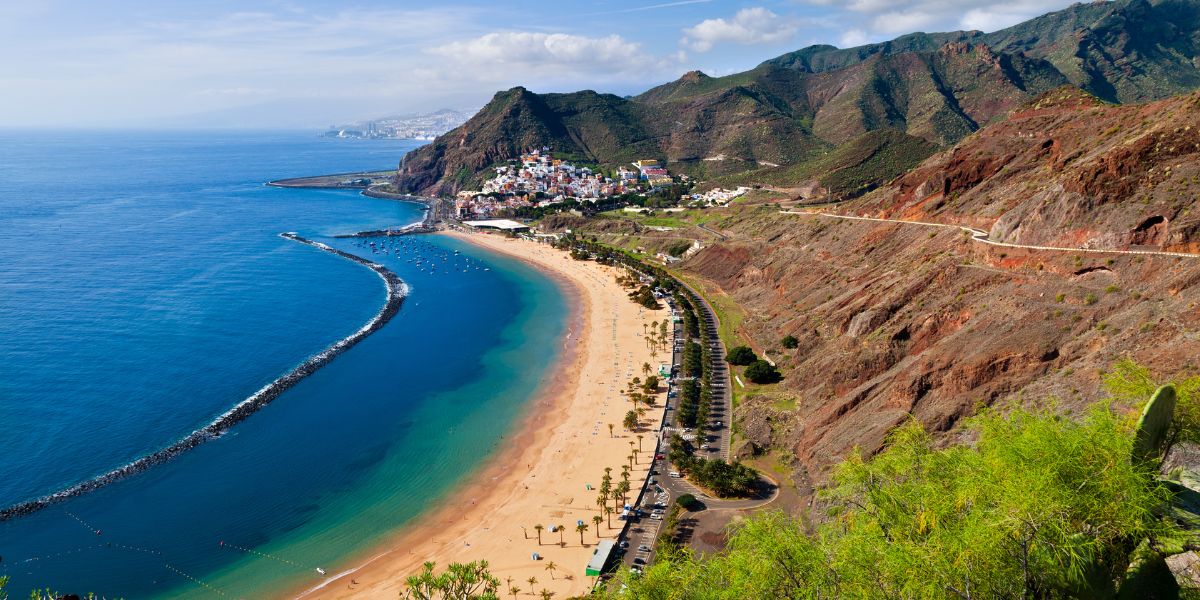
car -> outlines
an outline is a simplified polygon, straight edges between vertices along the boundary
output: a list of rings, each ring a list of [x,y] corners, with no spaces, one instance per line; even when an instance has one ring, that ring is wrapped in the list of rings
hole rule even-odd
[[[639,552],[650,552],[652,548],[644,544],[638,547]]]
[[[627,540],[625,540],[620,542],[619,547],[623,549],[628,548],[630,544]]]
[[[666,458],[664,454],[660,453],[658,454],[656,454],[656,460],[663,460]]]
[[[646,563],[645,559],[639,557],[634,559],[633,562],[636,565],[645,565]]]
[[[669,476],[673,478],[680,478],[681,476],[680,472],[676,471],[669,472]]]
[[[654,513],[648,517],[654,520],[663,520],[663,516],[662,514]]]

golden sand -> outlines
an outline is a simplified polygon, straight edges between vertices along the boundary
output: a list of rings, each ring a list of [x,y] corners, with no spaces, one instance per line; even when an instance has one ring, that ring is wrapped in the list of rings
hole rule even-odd
[[[286,594],[311,599],[364,598],[395,599],[404,588],[404,578],[420,570],[424,561],[435,561],[442,570],[448,563],[487,560],[492,574],[501,580],[501,597],[507,597],[510,585],[520,587],[522,596],[549,589],[557,599],[587,593],[594,581],[583,572],[599,539],[614,539],[622,523],[613,515],[611,529],[606,521],[597,528],[591,519],[600,513],[596,500],[604,467],[612,467],[615,484],[640,434],[642,451],[630,477],[635,496],[646,476],[665,400],[661,394],[642,421],[647,430],[636,433],[624,431],[621,421],[632,406],[622,392],[631,377],[644,377],[642,365],[648,363],[655,369],[668,358],[664,352],[652,358],[644,332],[649,324],[669,317],[666,309],[650,311],[632,302],[615,280],[618,270],[589,261],[573,261],[566,253],[541,244],[493,235],[449,232],[453,236],[520,259],[554,276],[572,301],[573,311],[562,357],[549,384],[535,398],[504,449],[436,509],[356,563],[346,573],[306,592]],[[588,525],[581,545],[576,523],[581,520]],[[549,532],[552,525],[565,525],[565,533]],[[546,526],[538,543],[535,524]]]

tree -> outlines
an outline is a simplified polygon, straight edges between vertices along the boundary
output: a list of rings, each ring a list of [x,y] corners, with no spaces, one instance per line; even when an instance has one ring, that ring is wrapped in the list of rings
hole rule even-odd
[[[644,437],[644,436],[640,434],[635,437],[637,438],[638,450],[641,451],[642,449],[642,444]]]
[[[548,561],[545,566],[545,570],[549,571],[553,581],[554,579],[554,573],[558,566],[552,561]]]
[[[781,346],[787,349],[796,349],[799,345],[799,340],[795,337],[791,335],[787,335],[781,339]]]
[[[737,346],[729,350],[726,357],[726,361],[731,364],[742,366],[749,365],[758,359],[757,355],[748,347],[743,345]]]
[[[604,519],[601,515],[595,515],[592,517],[592,521],[595,528],[596,535],[598,540],[600,539],[600,525],[603,523]]]
[[[649,376],[652,370],[651,366],[648,362],[644,362],[641,368],[643,375]]]
[[[629,410],[626,414],[624,418],[623,423],[624,428],[628,430],[632,430],[636,428],[638,423],[637,413],[633,410]]]
[[[584,533],[588,530],[589,526],[585,523],[579,523],[576,527],[577,532],[579,532],[580,536],[580,541],[582,547],[584,543]]]
[[[445,572],[440,575],[433,574],[436,564],[432,562],[424,562],[423,569],[419,574],[407,577],[405,581],[406,588],[400,597],[405,600],[498,600],[497,592],[500,584],[499,580],[490,574],[487,561],[479,561],[464,564],[458,563],[450,564]]]
[[[603,510],[607,519],[607,524],[609,529],[612,529],[611,518],[612,514],[616,511],[611,507],[606,505]]]
[[[538,579],[534,576],[530,576],[526,581],[530,584],[530,594],[534,594],[534,587],[537,583]]]
[[[643,389],[644,393],[648,394],[652,394],[656,392],[659,385],[659,380],[657,376],[651,375],[646,378],[646,379],[643,385]]]
[[[766,361],[761,359],[753,362],[747,367],[744,374],[749,381],[758,384],[764,384],[775,383],[781,380],[782,376],[778,370],[772,365]]]
[[[694,495],[690,494],[682,494],[677,499],[677,503],[686,510],[691,510],[698,505],[698,501]]]
[[[609,422],[608,427],[610,433],[610,437],[614,437],[614,424]]]
[[[555,594],[554,592],[544,589],[540,593],[542,600],[551,600]]]
[[[542,541],[541,534],[545,527],[541,524],[535,524],[534,528],[537,534],[538,544],[539,546],[542,545]]]
[[[517,586],[512,586],[509,588],[509,592],[515,600],[522,589]]]
[[[564,534],[565,536],[565,525],[560,524],[555,526],[560,534],[560,545],[565,545]]]

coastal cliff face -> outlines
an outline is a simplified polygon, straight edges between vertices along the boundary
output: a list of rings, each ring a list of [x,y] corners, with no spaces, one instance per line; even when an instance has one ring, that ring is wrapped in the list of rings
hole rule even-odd
[[[1200,93],[1139,105],[1110,105],[1072,88],[1062,88],[1012,113],[1005,121],[978,132],[853,205],[854,212],[885,217],[957,223],[988,230],[993,240],[1032,245],[1126,249],[1132,247],[1190,251],[1200,247],[1200,214],[1195,214],[1195,202],[1200,190]]]
[[[709,178],[752,173],[761,178],[785,180],[813,172],[832,177],[822,162],[871,132],[894,131],[936,147],[949,146],[1041,93],[1071,83],[1105,100],[1125,102],[1162,98],[1200,86],[1200,70],[1192,60],[1200,47],[1200,3],[1195,0],[1120,0],[1074,6],[995,33],[965,32],[908,35],[886,43],[843,50],[819,45],[770,60],[749,71],[715,79],[696,71],[630,99],[587,91],[565,94],[534,94],[520,87],[500,93],[472,120],[404,158],[395,184],[403,192],[429,195],[450,194],[475,184],[483,170],[518,156],[523,149],[543,145],[575,160],[612,166],[638,158],[665,158],[672,170]],[[835,195],[852,197],[902,174],[905,164],[886,162],[855,171],[849,178],[863,181],[849,188],[820,179]]]
[[[703,212],[704,226],[657,233],[624,219],[548,221],[620,245],[662,250],[682,237],[703,239],[705,247],[679,264],[685,273],[733,300],[741,313],[736,333],[778,362],[786,378],[779,385],[750,388],[735,412],[743,456],[768,453],[793,470],[797,484],[822,482],[829,469],[856,446],[872,453],[880,448],[888,431],[913,417],[948,440],[956,438],[956,425],[985,406],[1053,402],[1068,412],[1100,398],[1100,372],[1127,355],[1164,377],[1196,370],[1200,341],[1193,333],[1200,325],[1200,258],[1039,250],[985,245],[959,229],[780,213],[779,198]],[[1200,93],[1143,105],[1111,105],[1071,87],[1045,94],[862,198],[826,209],[837,213],[970,226],[990,232],[993,239],[1033,245],[1158,250],[1197,250],[1200,232],[1193,218],[1200,189]],[[797,349],[781,349],[782,336],[797,337]]]

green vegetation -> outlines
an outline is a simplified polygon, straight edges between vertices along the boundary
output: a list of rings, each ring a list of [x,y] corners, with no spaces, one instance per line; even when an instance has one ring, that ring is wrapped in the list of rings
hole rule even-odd
[[[669,460],[690,480],[720,497],[743,497],[751,495],[755,491],[759,476],[755,470],[738,462],[727,463],[718,459],[710,460],[694,456],[691,444],[678,435],[673,435],[670,441]]]
[[[1166,385],[1159,388],[1146,404],[1136,427],[1136,433],[1133,451],[1133,456],[1140,460],[1151,460],[1163,454],[1173,418],[1176,405],[1176,395],[1174,387],[1170,385]]]
[[[1175,390],[1175,404],[1171,426],[1166,437],[1168,443],[1179,441],[1200,442],[1200,375],[1168,382]],[[1160,385],[1152,376],[1148,368],[1137,363],[1128,358],[1123,358],[1115,363],[1112,369],[1103,375],[1102,380],[1106,389],[1113,398],[1124,403],[1134,405],[1155,394]]]
[[[677,498],[676,502],[682,507],[687,510],[692,510],[695,508],[699,508],[700,504],[695,496],[691,494],[682,494]]]
[[[1159,517],[1171,496],[1145,464],[1129,461],[1134,439],[1133,421],[1103,406],[1095,406],[1075,422],[1047,410],[986,411],[967,422],[976,444],[938,449],[932,437],[913,421],[891,433],[887,449],[870,460],[857,452],[836,469],[832,487],[822,494],[830,507],[826,522],[813,531],[798,520],[776,513],[759,514],[735,526],[726,550],[703,561],[687,551],[664,555],[639,578],[622,574],[608,588],[610,597],[714,599],[755,598],[1015,598],[1114,597],[1139,541],[1174,535],[1177,527]]]
[[[641,286],[640,288],[630,293],[629,296],[633,301],[646,308],[654,310],[660,308],[658,301],[654,296],[653,291],[649,286]]]
[[[726,357],[726,361],[732,365],[747,366],[759,359],[757,356],[748,346],[736,346],[729,350]]]
[[[490,574],[487,561],[479,561],[464,564],[454,563],[449,565],[446,571],[438,575],[434,575],[435,563],[426,561],[420,574],[408,577],[405,581],[406,589],[400,594],[401,600],[498,600],[499,580]]]
[[[799,345],[799,340],[795,337],[791,335],[786,335],[788,336],[783,337],[780,343],[783,348],[788,349],[796,349]]]
[[[775,383],[781,380],[782,376],[776,367],[765,360],[759,359],[747,366],[744,373],[747,379],[752,382],[758,384],[764,384]]]

